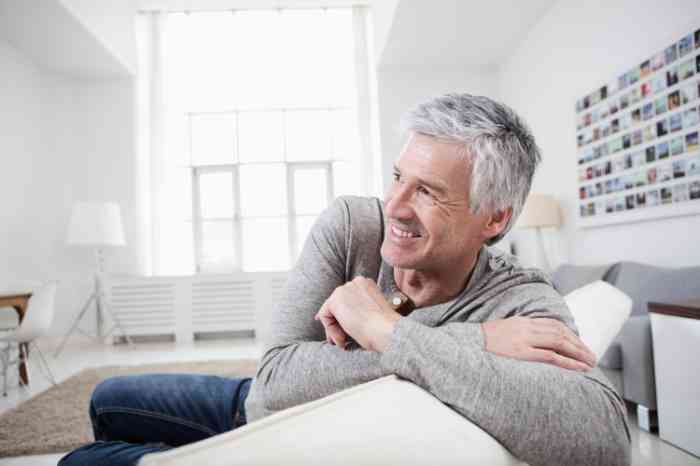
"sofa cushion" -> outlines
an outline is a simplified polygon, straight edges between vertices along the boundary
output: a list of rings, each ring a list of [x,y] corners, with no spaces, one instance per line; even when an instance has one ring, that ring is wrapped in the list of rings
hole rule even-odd
[[[613,370],[621,370],[623,366],[622,357],[622,349],[620,343],[616,341],[614,341],[598,362],[598,365],[602,368]]]
[[[700,296],[700,267],[672,268],[665,268],[633,262],[620,262],[614,266],[604,279],[631,297],[634,303],[631,315],[647,315],[647,302],[652,301],[680,301]]]
[[[320,464],[331,466],[358,465],[456,465],[525,466],[484,430],[448,407],[428,392],[414,384],[391,375],[342,391],[321,399],[285,410],[246,425],[233,431],[164,452],[144,456],[139,466],[189,466],[193,465],[224,466],[238,465],[263,466],[282,464],[289,466]]]
[[[601,265],[587,266],[568,264],[563,264],[556,269],[552,274],[551,278],[554,286],[563,296],[583,286],[598,280],[603,280],[607,272],[610,268],[610,265]]]

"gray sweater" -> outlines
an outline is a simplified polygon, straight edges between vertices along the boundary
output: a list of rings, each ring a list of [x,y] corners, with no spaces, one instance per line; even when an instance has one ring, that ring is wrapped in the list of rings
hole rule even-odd
[[[464,290],[452,301],[417,309],[397,322],[388,350],[382,354],[365,350],[355,345],[349,352],[327,343],[322,325],[313,319],[315,314],[334,289],[359,275],[375,279],[385,295],[396,289],[391,266],[382,261],[380,251],[384,230],[383,204],[375,198],[344,197],[336,200],[319,218],[307,239],[299,260],[289,275],[286,297],[272,316],[271,339],[262,358],[246,404],[248,422],[254,421],[269,414],[390,374],[395,374],[424,388],[447,405],[488,432],[518,458],[532,465],[629,465],[629,438],[624,402],[597,368],[587,373],[576,372],[541,363],[527,362],[498,356],[485,350],[481,322],[513,316],[546,317],[557,319],[576,331],[572,317],[562,297],[554,290],[545,274],[538,270],[521,268],[513,256],[485,247],[480,251],[475,267]]]

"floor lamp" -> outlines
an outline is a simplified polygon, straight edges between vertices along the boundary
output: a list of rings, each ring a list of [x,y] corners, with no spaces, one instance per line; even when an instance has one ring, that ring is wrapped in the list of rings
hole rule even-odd
[[[546,271],[550,271],[550,265],[544,245],[542,234],[542,228],[549,227],[559,227],[561,224],[561,218],[558,201],[553,197],[548,195],[534,193],[529,195],[517,222],[517,227],[521,229],[534,228],[536,231],[538,246],[537,256],[542,258]]]
[[[92,292],[81,309],[70,329],[66,334],[56,351],[55,356],[59,355],[64,348],[69,338],[76,330],[86,335],[101,341],[117,327],[128,343],[132,342],[116,317],[110,311],[105,303],[103,286],[104,266],[103,247],[123,246],[126,244],[123,229],[119,205],[111,202],[79,202],[73,205],[68,231],[67,244],[74,246],[92,247],[95,252],[96,265]],[[91,335],[83,331],[78,327],[80,322],[90,309],[94,302],[96,312],[96,335]],[[113,323],[112,327],[105,335],[102,328],[105,315],[109,315]]]

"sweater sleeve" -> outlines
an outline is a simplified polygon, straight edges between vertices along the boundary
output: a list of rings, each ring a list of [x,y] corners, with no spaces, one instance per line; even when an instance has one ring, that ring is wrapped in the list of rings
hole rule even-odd
[[[518,458],[532,466],[545,465],[629,465],[629,434],[623,401],[597,369],[584,373],[566,370],[547,364],[528,362],[497,356],[485,350],[481,323],[452,322],[439,327],[430,327],[404,317],[396,324],[390,345],[379,361],[385,370],[415,383],[430,392],[444,403],[484,429]],[[525,306],[512,302],[509,308],[517,310],[516,314],[537,317],[556,317],[560,313],[547,311],[541,304],[565,305],[555,292],[543,295],[541,300],[531,298]],[[559,320],[568,321],[568,312]]]
[[[271,340],[263,356],[256,375],[256,383],[262,386],[261,392],[264,408],[272,411],[284,409],[329,395],[338,391],[386,375],[379,363],[379,354],[357,347],[346,351],[326,342],[323,326],[313,318],[321,306],[337,287],[346,283],[349,274],[348,253],[350,218],[348,203],[340,197],[319,217],[307,239],[299,259],[289,275],[286,296],[272,315]]]

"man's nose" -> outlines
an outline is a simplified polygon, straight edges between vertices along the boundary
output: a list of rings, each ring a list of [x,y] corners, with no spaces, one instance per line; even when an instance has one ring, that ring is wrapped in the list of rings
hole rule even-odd
[[[385,211],[388,217],[399,219],[409,219],[413,217],[413,210],[410,202],[412,197],[410,188],[405,184],[396,184],[389,189],[385,198]]]

